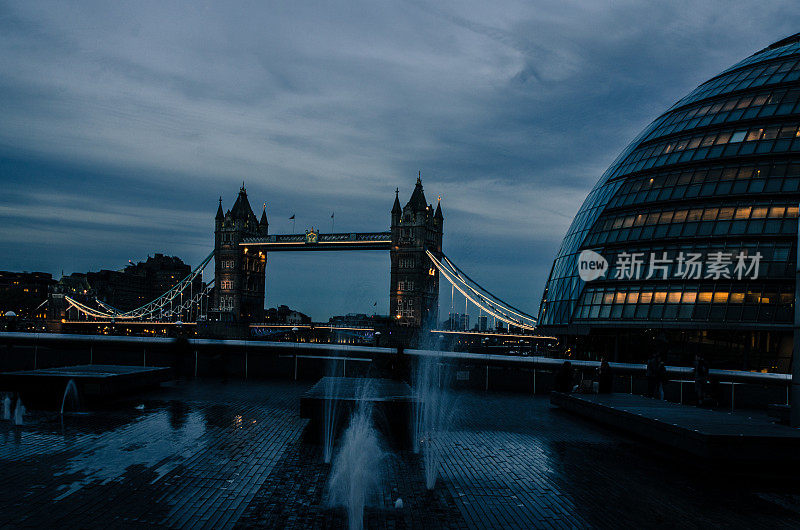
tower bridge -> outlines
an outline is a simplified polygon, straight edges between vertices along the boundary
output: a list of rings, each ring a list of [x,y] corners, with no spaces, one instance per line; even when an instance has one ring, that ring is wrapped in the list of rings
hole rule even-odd
[[[270,235],[266,204],[259,219],[254,213],[243,184],[232,207],[224,212],[220,198],[214,224],[215,248],[193,271],[160,296],[136,309],[122,312],[101,300],[62,294],[53,294],[47,303],[66,304],[66,318],[61,323],[107,324],[106,330],[122,323],[129,327],[178,324],[204,322],[213,335],[231,330],[252,334],[253,325],[263,327],[265,299],[267,290],[266,269],[269,254],[277,252],[372,251],[388,251],[390,260],[389,308],[392,324],[412,330],[428,329],[436,333],[471,333],[468,329],[436,330],[439,317],[439,287],[442,279],[451,285],[451,321],[455,295],[463,296],[465,315],[471,305],[478,313],[484,335],[533,332],[536,326],[535,317],[505,302],[477,283],[444,254],[442,249],[444,219],[440,200],[435,206],[426,201],[421,178],[418,178],[408,201],[401,206],[399,190],[395,190],[394,202],[390,212],[389,231],[324,233],[312,228],[303,233]],[[203,281],[204,272],[214,259],[214,278],[207,282]],[[492,327],[486,325],[488,317],[492,319]]]
[[[390,230],[381,232],[324,234],[312,228],[301,234],[270,234],[265,205],[259,221],[251,208],[245,187],[241,188],[232,209],[223,212],[221,198],[215,221],[216,282],[215,286],[216,318],[222,321],[229,320],[257,322],[263,319],[266,287],[266,265],[268,254],[272,252],[347,251],[388,250],[390,254],[390,284],[389,288],[390,312],[398,324],[412,327],[435,326],[438,321],[439,271],[429,263],[428,254],[442,257],[443,217],[440,200],[435,208],[426,201],[421,180],[419,177],[410,198],[405,206],[401,206],[398,188],[391,212]]]

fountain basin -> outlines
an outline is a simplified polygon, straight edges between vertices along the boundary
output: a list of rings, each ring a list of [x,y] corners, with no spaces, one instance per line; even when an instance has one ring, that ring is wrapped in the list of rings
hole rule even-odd
[[[368,404],[372,411],[374,425],[388,444],[400,448],[409,448],[411,443],[411,422],[414,400],[410,386],[405,383],[389,379],[374,378],[323,377],[300,398],[300,416],[310,420],[308,430],[316,440],[324,428],[326,402],[335,415],[336,434],[337,438],[348,426],[350,418],[361,403]]]
[[[74,380],[81,398],[89,401],[116,395],[130,393],[148,386],[154,386],[170,379],[170,369],[162,367],[150,367],[111,365],[79,365],[71,366],[0,373],[0,390],[15,392],[21,395],[25,403],[42,408],[60,408],[64,392],[69,380]]]

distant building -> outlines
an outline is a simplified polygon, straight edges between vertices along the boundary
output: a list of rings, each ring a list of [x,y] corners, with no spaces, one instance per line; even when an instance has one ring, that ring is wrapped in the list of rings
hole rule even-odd
[[[177,284],[191,273],[191,268],[178,257],[155,254],[143,262],[131,263],[122,270],[103,270],[85,273],[73,273],[52,284],[46,318],[51,321],[70,320],[77,317],[77,310],[68,311],[70,306],[65,296],[92,307],[98,307],[97,300],[120,311],[131,311],[159,297]],[[203,290],[205,286],[199,275],[183,293],[186,300]]]
[[[488,317],[486,316],[479,316],[478,321],[478,330],[482,332],[483,332],[487,331],[488,327]]]
[[[450,313],[448,319],[442,323],[442,328],[446,330],[451,330],[464,331],[469,330],[469,323],[470,319],[469,314],[454,313]]]
[[[368,315],[361,313],[349,313],[346,315],[340,315],[329,317],[329,324],[333,327],[367,328],[371,328],[375,326],[376,320],[386,321],[386,317],[379,317],[372,315]]]
[[[292,309],[285,305],[281,305],[276,308],[270,308],[265,311],[265,315],[264,322],[273,324],[302,325],[311,323],[311,317],[300,312]]]
[[[147,303],[161,295],[173,287],[191,273],[191,268],[178,257],[156,254],[148,257],[146,261],[128,265],[121,271],[104,270],[86,273],[86,278],[96,297],[105,303],[122,311],[129,311]],[[189,296],[202,290],[202,280],[198,277],[184,295]]]
[[[51,274],[42,272],[20,272],[0,271],[0,316],[9,310],[21,317],[31,317],[36,318],[44,309],[36,311],[39,306],[46,300],[51,286],[55,284]],[[35,310],[37,314],[32,314]]]

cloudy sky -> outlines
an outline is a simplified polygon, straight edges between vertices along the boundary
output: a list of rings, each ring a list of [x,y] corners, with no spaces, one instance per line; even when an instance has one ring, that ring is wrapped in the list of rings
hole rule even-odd
[[[204,2],[186,2],[0,2],[0,269],[63,272],[116,269],[157,252],[176,255],[195,265],[213,249],[213,219],[219,194],[229,209],[243,180],[255,208],[267,201],[271,233],[291,231],[290,215],[297,214],[297,231],[314,225],[328,231],[334,211],[337,231],[385,231],[396,186],[406,201],[420,170],[429,202],[442,194],[446,254],[481,283],[516,306],[535,312],[554,253],[573,215],[598,176],[638,131],[688,91],[728,66],[800,28],[796,1],[657,2],[529,1]],[[284,303],[320,319],[346,312],[388,312],[388,257],[385,253],[273,254],[268,265],[268,306]],[[443,311],[450,309],[450,289],[442,289]]]

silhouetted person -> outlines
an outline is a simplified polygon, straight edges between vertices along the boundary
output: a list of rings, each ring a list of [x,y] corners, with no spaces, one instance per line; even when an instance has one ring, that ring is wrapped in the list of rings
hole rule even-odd
[[[573,386],[573,370],[570,361],[564,361],[564,362],[556,373],[555,378],[555,390],[559,392],[570,393]]]
[[[597,374],[598,378],[598,393],[611,393],[613,384],[613,376],[611,368],[609,364],[605,358],[602,358]]]
[[[657,353],[653,353],[649,359],[646,366],[646,375],[648,387],[647,394],[648,397],[656,397],[658,383],[659,357]]]
[[[658,361],[657,367],[656,388],[656,398],[663,400],[665,395],[664,390],[665,385],[667,381],[667,376],[666,365],[659,354],[657,357]]]
[[[392,378],[399,381],[410,383],[410,369],[408,356],[404,352],[404,345],[401,344],[397,346],[397,352],[393,359],[394,361],[392,367]]]
[[[698,353],[695,355],[694,370],[695,391],[696,397],[696,403],[698,407],[703,405],[705,398],[705,388],[708,380],[709,368],[702,354]]]
[[[173,362],[176,378],[180,379],[186,377],[186,364],[191,352],[191,348],[188,339],[182,331],[178,331],[177,337],[173,343],[173,351],[174,357]]]

